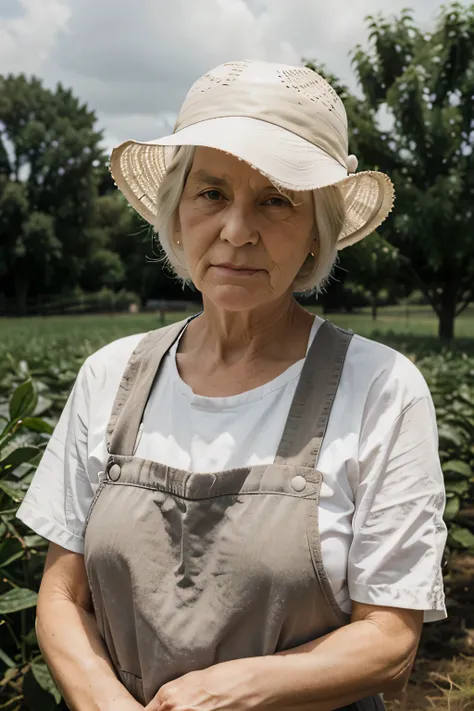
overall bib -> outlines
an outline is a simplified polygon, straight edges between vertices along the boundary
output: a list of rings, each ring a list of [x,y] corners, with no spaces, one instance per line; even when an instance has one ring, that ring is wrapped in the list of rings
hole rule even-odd
[[[338,607],[322,562],[318,520],[319,497],[322,477],[316,465],[352,335],[326,322],[319,329],[308,352],[274,463],[212,473],[192,473],[132,455],[143,413],[162,360],[185,326],[182,322],[145,335],[130,358],[117,393],[107,431],[108,462],[86,520],[85,561],[97,623],[119,679],[139,702],[147,705],[163,684],[188,672],[233,659],[268,655],[312,641],[349,622],[350,617]],[[381,711],[386,708],[378,695],[345,707],[353,711]]]

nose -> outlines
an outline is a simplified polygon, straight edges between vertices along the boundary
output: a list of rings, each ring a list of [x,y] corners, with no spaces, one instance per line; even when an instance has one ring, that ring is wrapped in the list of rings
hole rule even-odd
[[[220,238],[235,247],[241,247],[247,244],[256,244],[260,238],[253,214],[250,208],[241,204],[234,202],[225,212],[223,225],[220,234]]]

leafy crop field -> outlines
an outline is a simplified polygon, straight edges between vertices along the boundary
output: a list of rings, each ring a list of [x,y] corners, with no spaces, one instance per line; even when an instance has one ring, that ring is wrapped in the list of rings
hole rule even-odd
[[[29,483],[82,362],[90,353],[116,338],[153,329],[160,325],[156,315],[119,315],[60,317],[0,321],[0,630],[0,709],[46,711],[65,708],[39,652],[34,630],[34,608],[47,543],[15,521],[15,512]],[[467,313],[458,321],[456,349],[449,351],[441,349],[436,339],[436,321],[427,310],[401,312],[394,309],[382,311],[377,322],[373,323],[368,314],[335,316],[332,320],[339,325],[397,348],[417,363],[429,383],[437,411],[442,462],[448,499],[445,517],[450,530],[444,565],[449,619],[425,627],[417,661],[405,708],[410,711],[433,709],[460,711],[474,708],[474,313]],[[173,321],[185,315],[175,314]]]

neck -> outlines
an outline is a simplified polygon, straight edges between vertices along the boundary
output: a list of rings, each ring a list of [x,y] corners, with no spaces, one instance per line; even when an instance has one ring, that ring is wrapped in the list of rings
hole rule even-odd
[[[204,297],[204,313],[189,326],[194,325],[190,335],[193,347],[201,351],[212,352],[214,358],[224,361],[240,359],[245,352],[250,359],[259,353],[264,354],[278,348],[282,351],[281,355],[295,347],[301,348],[300,343],[306,344],[314,317],[298,304],[290,292],[277,302],[250,311],[240,312],[226,311],[218,308],[210,301]]]

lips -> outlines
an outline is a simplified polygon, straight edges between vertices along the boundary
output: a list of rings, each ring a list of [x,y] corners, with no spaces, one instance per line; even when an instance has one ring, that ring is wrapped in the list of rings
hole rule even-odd
[[[222,279],[236,279],[238,280],[252,277],[264,272],[264,270],[244,265],[238,265],[227,263],[223,263],[219,264],[213,265],[214,270]]]
[[[262,270],[253,266],[249,265],[238,265],[230,263],[219,263],[219,264],[212,265],[218,268],[222,268],[237,271],[262,271]]]

